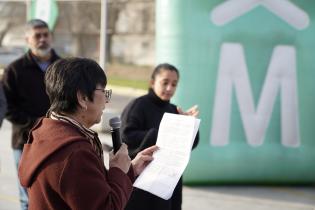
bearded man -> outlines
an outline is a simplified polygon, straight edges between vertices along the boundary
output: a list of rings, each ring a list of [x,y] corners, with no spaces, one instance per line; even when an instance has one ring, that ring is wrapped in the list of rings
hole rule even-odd
[[[23,56],[14,61],[5,68],[3,79],[3,87],[7,102],[7,108],[6,119],[12,123],[12,145],[16,166],[17,168],[22,153],[24,144],[27,142],[28,134],[31,129],[39,118],[44,117],[50,106],[49,99],[45,91],[44,78],[46,69],[51,64],[60,58],[52,48],[52,35],[46,22],[38,19],[34,19],[27,22],[25,30],[25,37],[27,45],[29,49]],[[19,183],[19,188],[21,208],[24,210],[28,209],[28,198],[26,188],[21,187]]]

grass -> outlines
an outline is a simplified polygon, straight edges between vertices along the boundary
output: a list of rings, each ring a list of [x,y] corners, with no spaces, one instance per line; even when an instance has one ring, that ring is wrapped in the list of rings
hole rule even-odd
[[[111,85],[117,86],[128,87],[138,89],[147,90],[148,88],[148,81],[140,80],[127,79],[125,78],[115,76],[111,76],[109,79],[108,84]]]
[[[112,64],[107,64],[106,69],[106,73],[108,76],[108,84],[111,85],[117,86],[128,87],[136,89],[147,90],[148,88],[149,79],[152,71],[153,67],[144,66],[140,66],[123,64],[114,63]]]

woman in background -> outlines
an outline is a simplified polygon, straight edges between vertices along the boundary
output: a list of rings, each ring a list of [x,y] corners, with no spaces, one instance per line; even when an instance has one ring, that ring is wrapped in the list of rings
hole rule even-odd
[[[180,108],[170,102],[170,101],[174,94],[179,80],[179,71],[172,65],[165,63],[157,66],[151,75],[150,86],[148,94],[135,99],[126,106],[122,113],[121,120],[122,120],[121,133],[122,141],[128,145],[128,149],[130,157],[134,157],[142,150],[156,144],[159,125],[164,113],[185,114],[183,115],[197,116],[199,112],[196,105],[194,106],[184,113]],[[172,196],[169,200],[165,200],[143,190],[135,188],[134,189],[130,199],[127,204],[125,210],[180,210],[182,202],[182,179],[180,179],[176,187]],[[197,135],[192,148],[195,148],[199,140],[199,135]]]

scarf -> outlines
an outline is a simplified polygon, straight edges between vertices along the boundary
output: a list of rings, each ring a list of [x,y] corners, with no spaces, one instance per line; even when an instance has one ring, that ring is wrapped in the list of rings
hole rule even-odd
[[[58,114],[55,112],[51,112],[47,114],[49,116],[46,116],[54,120],[58,120],[66,122],[72,125],[78,129],[89,141],[91,143],[92,147],[98,156],[100,157],[102,161],[104,161],[102,145],[98,137],[98,136],[97,132],[85,127],[80,123],[73,119],[67,116]]]

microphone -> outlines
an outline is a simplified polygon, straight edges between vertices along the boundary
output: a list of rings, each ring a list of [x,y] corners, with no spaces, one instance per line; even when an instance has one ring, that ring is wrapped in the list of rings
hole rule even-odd
[[[111,128],[110,131],[112,136],[112,140],[114,152],[115,154],[118,151],[121,146],[122,142],[120,136],[120,131],[121,121],[119,117],[114,117],[109,120],[109,124]]]

